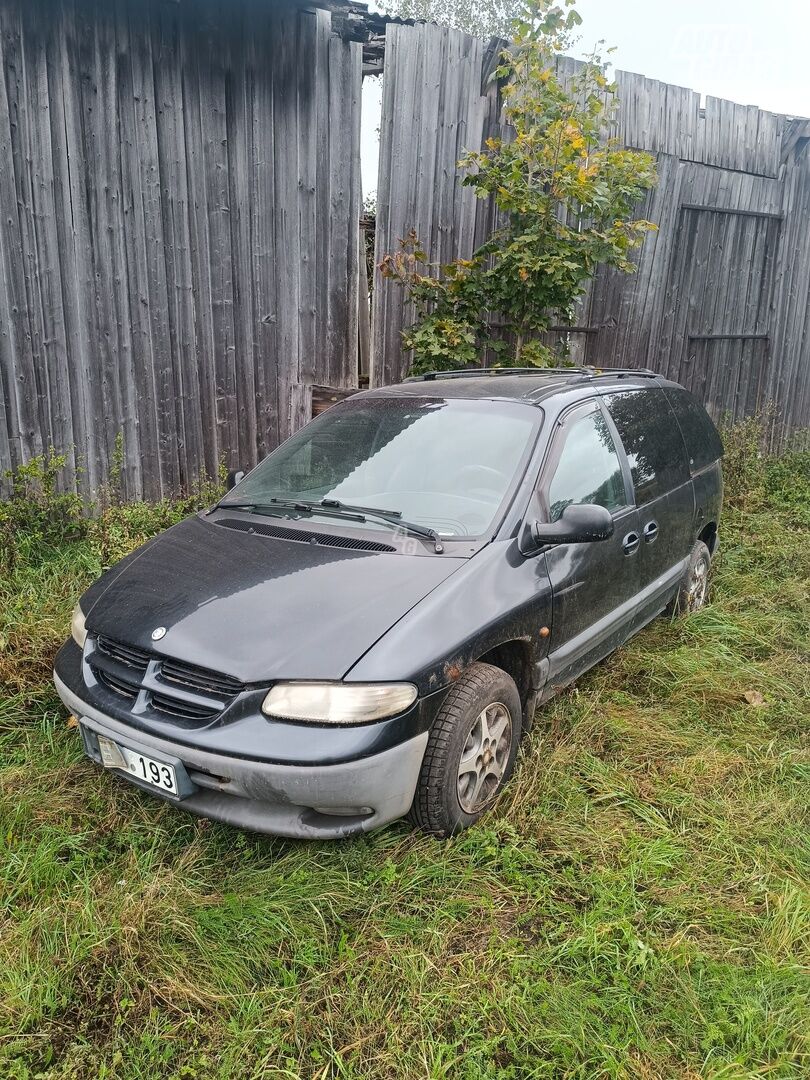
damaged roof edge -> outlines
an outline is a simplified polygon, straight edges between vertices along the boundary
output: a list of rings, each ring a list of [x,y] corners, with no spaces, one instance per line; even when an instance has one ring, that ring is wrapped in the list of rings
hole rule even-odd
[[[410,19],[391,16],[375,11],[369,11],[366,4],[339,0],[326,0],[321,4],[314,0],[315,5],[329,8],[332,12],[332,28],[345,40],[360,41],[363,46],[363,76],[382,75],[384,68],[386,29],[389,24],[413,26],[426,20]]]

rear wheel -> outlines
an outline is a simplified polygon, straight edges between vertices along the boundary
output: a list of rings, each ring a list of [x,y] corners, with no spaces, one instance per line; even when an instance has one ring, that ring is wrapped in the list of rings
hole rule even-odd
[[[471,664],[448,693],[431,730],[410,816],[411,820],[425,831],[440,837],[447,837],[472,825],[494,802],[513,769],[521,732],[522,707],[516,685],[510,676],[496,666],[478,662]]]
[[[677,593],[667,610],[668,614],[678,614],[687,615],[698,610],[705,604],[708,593],[708,581],[711,559],[708,547],[701,541],[697,541],[694,546]]]

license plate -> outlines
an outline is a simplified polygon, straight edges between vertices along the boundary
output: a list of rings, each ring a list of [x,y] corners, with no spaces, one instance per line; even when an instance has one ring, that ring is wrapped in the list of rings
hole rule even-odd
[[[162,761],[156,760],[128,748],[99,735],[98,743],[104,767],[119,769],[129,773],[132,777],[161,790],[177,795],[178,791],[176,773],[173,766]]]

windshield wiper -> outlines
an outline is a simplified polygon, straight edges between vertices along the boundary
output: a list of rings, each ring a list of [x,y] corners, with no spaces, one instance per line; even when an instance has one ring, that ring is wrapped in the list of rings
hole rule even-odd
[[[306,511],[319,504],[300,500],[284,500],[272,498],[265,503],[244,501],[246,502],[233,502],[221,501],[212,509],[236,509],[251,512],[271,507],[271,504],[280,508],[295,509]]]
[[[251,502],[220,502],[213,509],[236,509],[252,513],[278,509],[292,509],[301,513],[318,514],[362,522],[368,519],[376,519],[399,528],[406,532],[433,541],[435,553],[443,553],[444,549],[440,536],[434,529],[404,520],[400,511],[357,506],[332,499],[318,501],[270,498],[265,503]]]
[[[397,510],[391,510],[362,505],[345,503],[339,500],[327,497],[320,500],[319,505],[325,507],[346,510],[363,513],[374,513],[393,518],[402,519],[402,512]]]
[[[434,544],[435,553],[442,553],[444,549],[441,539],[437,531],[429,527],[403,520],[402,511],[381,509],[353,504],[347,504],[335,499],[325,498],[321,500],[320,506],[338,512],[358,513],[364,516],[381,520],[394,525],[413,535],[432,540]]]
[[[264,502],[220,502],[212,509],[235,509],[251,513],[278,510],[294,510],[300,513],[319,513],[351,520],[364,521],[365,517],[361,514],[323,507],[317,502],[306,500],[285,499],[273,497]]]

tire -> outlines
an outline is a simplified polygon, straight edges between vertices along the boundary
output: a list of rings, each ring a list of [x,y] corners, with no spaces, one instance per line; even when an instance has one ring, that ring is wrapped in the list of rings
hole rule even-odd
[[[711,556],[707,545],[701,541],[697,541],[693,548],[676,595],[666,609],[666,613],[671,616],[679,615],[686,616],[698,610],[705,604],[708,592],[708,579],[711,562]]]
[[[431,835],[446,838],[471,826],[491,807],[512,773],[521,735],[522,709],[519,694],[513,679],[500,668],[476,661],[470,665],[448,693],[432,726],[409,817],[414,824]],[[461,776],[462,758],[471,766]],[[494,746],[486,745],[494,739]]]

